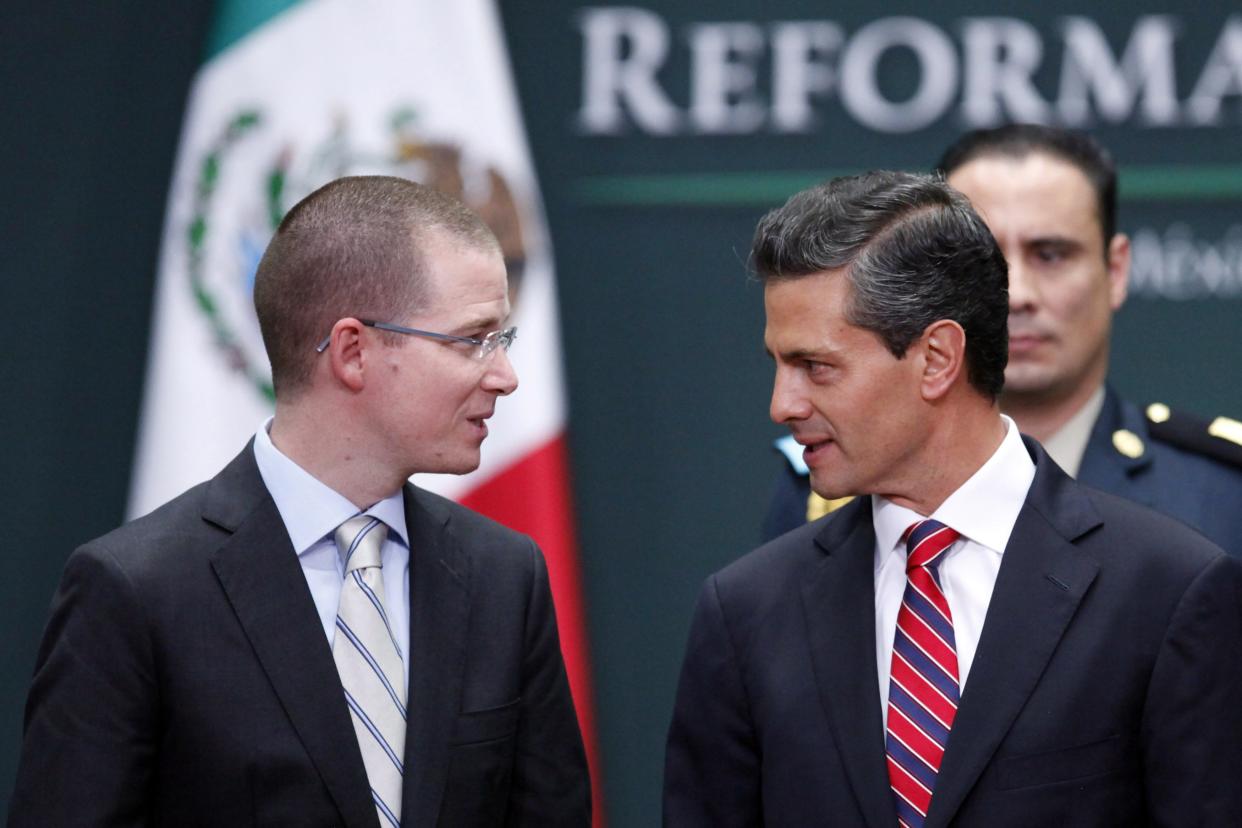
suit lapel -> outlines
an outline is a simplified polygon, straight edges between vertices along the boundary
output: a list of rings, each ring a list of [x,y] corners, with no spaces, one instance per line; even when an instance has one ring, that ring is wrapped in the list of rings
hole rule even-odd
[[[369,794],[369,786],[335,665],[308,588],[280,516],[259,475],[249,446],[211,483],[203,513],[204,519],[231,533],[212,557],[212,564],[222,588],[305,749],[347,825],[372,828],[378,821]]]
[[[815,541],[826,553],[817,571],[803,589],[802,596],[813,669],[823,705],[844,767],[868,824],[876,828],[889,828],[898,822],[888,782],[875,660],[874,537],[869,498],[859,498],[832,516]]]
[[[405,491],[406,517],[410,540],[410,634],[408,711],[403,806],[403,821],[413,825],[436,825],[447,777],[449,742],[460,708],[469,610],[471,562],[467,552],[460,546],[444,504],[409,485]]]
[[[942,763],[926,824],[927,828],[947,825],[986,767],[1044,671],[1065,630],[1098,571],[1098,563],[1074,549],[1073,541],[1101,523],[1087,496],[1031,441],[1027,447],[1036,457],[1038,471],[1004,554],[976,653]]]

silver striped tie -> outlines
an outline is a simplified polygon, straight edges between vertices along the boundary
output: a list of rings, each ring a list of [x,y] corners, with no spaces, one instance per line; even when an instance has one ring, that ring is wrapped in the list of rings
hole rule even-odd
[[[371,788],[371,792],[382,826],[400,826],[402,785],[406,723],[406,696],[402,653],[391,630],[383,599],[381,549],[388,530],[382,521],[365,515],[352,518],[336,529],[335,540],[345,562],[346,574],[340,597],[332,649]]]

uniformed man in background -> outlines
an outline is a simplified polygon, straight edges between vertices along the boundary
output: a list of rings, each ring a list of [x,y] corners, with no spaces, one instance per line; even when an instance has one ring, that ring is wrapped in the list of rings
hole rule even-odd
[[[1080,132],[1038,125],[1011,125],[965,134],[945,152],[938,165],[950,185],[967,195],[994,235],[1009,265],[1009,360],[1000,405],[1024,433],[1034,436],[1069,474],[1089,484],[1179,518],[1235,555],[1242,556],[1242,423],[1222,417],[1206,422],[1154,402],[1143,410],[1118,395],[1106,382],[1112,316],[1126,299],[1131,252],[1128,238],[1116,229],[1117,175],[1109,153],[1091,137]],[[763,529],[767,540],[829,512],[850,499],[827,501],[811,492],[800,446],[787,437],[776,443],[786,460]]]

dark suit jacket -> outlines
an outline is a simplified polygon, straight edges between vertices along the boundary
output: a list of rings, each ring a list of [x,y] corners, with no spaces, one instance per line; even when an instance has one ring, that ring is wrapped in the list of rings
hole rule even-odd
[[[1242,469],[1218,459],[1164,442],[1154,435],[1141,411],[1106,385],[1105,402],[1091,432],[1077,479],[1091,486],[1134,501],[1183,521],[1235,556],[1242,557]],[[806,523],[809,476],[800,474],[784,459],[763,524],[762,537],[765,542]],[[1120,452],[1114,443],[1114,434],[1123,428],[1138,438],[1141,452],[1132,457]]]
[[[926,826],[1103,826],[1107,825],[1236,826],[1242,813],[1242,600],[1242,564],[1172,519],[1072,481],[1031,441],[1027,446],[1037,460],[1037,475],[1004,554],[976,654],[945,753]],[[707,580],[696,610],[667,743],[664,824],[677,828],[749,826],[863,826],[893,828],[897,823],[887,778],[875,653],[874,538],[869,498],[864,498],[758,549]]]
[[[217,476],[154,512],[76,550],[67,565],[41,649],[27,706],[23,752],[10,814],[10,826],[375,826],[379,825],[331,651],[287,533],[248,447]],[[558,642],[543,558],[531,540],[432,494],[407,486],[404,493],[411,544],[410,673],[403,806],[404,824],[416,826],[587,826],[590,822],[586,765]]]

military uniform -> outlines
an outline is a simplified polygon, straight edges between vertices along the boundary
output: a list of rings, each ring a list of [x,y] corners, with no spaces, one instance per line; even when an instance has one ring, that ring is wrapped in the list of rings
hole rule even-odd
[[[1208,422],[1172,411],[1158,402],[1141,411],[1107,387],[1103,406],[1091,432],[1077,477],[1082,482],[1147,506],[1183,521],[1235,556],[1242,557],[1242,423],[1222,417]],[[808,472],[801,458],[801,447],[788,436],[776,442],[785,459],[763,527],[764,540],[768,540],[832,510],[848,500],[826,501],[810,491]]]

